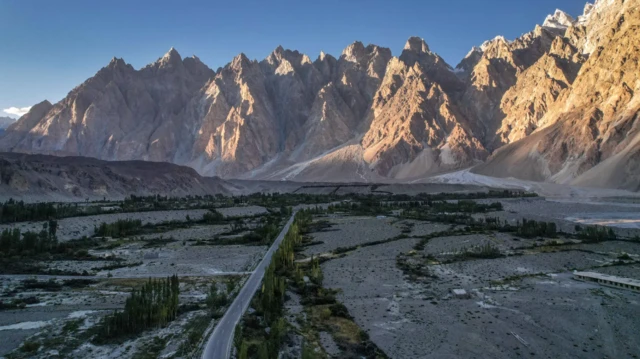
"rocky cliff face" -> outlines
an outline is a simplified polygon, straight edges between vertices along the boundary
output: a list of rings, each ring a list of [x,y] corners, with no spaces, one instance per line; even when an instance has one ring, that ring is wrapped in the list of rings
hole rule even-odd
[[[568,84],[567,88],[560,91],[538,122],[541,127],[530,135],[497,151],[487,163],[476,170],[481,173],[586,185],[593,185],[640,190],[640,138],[639,134],[640,88],[639,68],[640,50],[640,13],[636,1],[609,0],[597,2],[593,7],[587,7],[587,14],[575,25],[585,37],[568,38],[576,46],[556,44],[555,49],[566,49],[550,55],[560,59],[560,54],[564,54],[561,64],[575,68],[582,62],[581,58],[587,57],[572,81],[570,76],[564,78],[552,67],[554,75],[548,77],[559,84]],[[583,56],[575,55],[574,48],[581,48]],[[591,43],[597,43],[595,50],[591,52]],[[574,71],[562,72],[571,76]],[[596,35],[592,31],[605,32]],[[601,25],[604,20],[608,27]]]
[[[487,154],[481,143],[475,138],[468,119],[459,111],[459,104],[454,98],[465,86],[443,59],[430,51],[427,45],[422,39],[410,38],[401,56],[390,61],[383,81],[374,98],[370,111],[371,123],[363,138],[364,158],[371,168],[381,175],[400,179],[415,177],[471,164],[476,160],[483,160]]]
[[[338,58],[322,53],[313,61],[305,54],[279,47],[262,61],[254,61],[241,54],[215,73],[195,57],[182,59],[175,49],[139,71],[117,58],[55,105],[46,102],[36,105],[0,138],[0,150],[95,157],[110,160],[140,159],[189,165],[202,174],[228,178],[351,181],[409,180],[471,166],[492,157],[476,170],[492,175],[509,175],[523,178],[629,187],[627,183],[604,180],[591,169],[600,165],[630,174],[639,173],[636,151],[638,69],[637,0],[600,0],[586,6],[583,15],[574,18],[558,9],[530,32],[512,41],[499,36],[473,48],[454,70],[421,39],[411,36],[399,57],[393,57],[389,49],[355,42],[347,47]]]
[[[176,50],[172,49],[155,63],[137,71],[120,59],[115,58],[93,77],[71,91],[66,98],[53,106],[46,101],[35,106],[9,129],[7,134],[2,140],[2,148],[10,151],[90,156],[110,160],[164,160],[172,158],[177,140],[174,135],[182,122],[180,116],[187,102],[214,73],[196,58],[182,60]]]

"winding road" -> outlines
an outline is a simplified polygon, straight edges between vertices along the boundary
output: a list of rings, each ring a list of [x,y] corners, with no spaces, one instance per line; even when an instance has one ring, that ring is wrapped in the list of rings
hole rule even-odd
[[[248,308],[252,298],[261,285],[265,272],[271,261],[272,256],[278,248],[289,228],[293,222],[297,210],[294,210],[292,215],[272,245],[246,282],[234,300],[216,326],[208,340],[205,346],[202,357],[204,359],[228,359],[230,354],[235,328],[244,313]]]

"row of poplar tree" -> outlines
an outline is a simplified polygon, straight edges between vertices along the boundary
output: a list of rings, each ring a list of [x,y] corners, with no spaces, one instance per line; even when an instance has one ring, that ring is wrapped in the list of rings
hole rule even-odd
[[[47,253],[56,252],[58,246],[58,242],[56,237],[57,221],[53,220],[44,223],[43,228],[40,232],[32,232],[30,231],[22,232],[17,228],[3,230],[0,234],[0,257],[10,257],[16,255]]]
[[[123,311],[117,311],[105,318],[101,327],[101,335],[103,339],[109,339],[129,335],[137,334],[147,329],[163,327],[176,318],[178,314],[179,300],[179,282],[177,274],[165,279],[151,279],[138,290],[134,290],[126,301],[125,306]]]
[[[282,313],[287,284],[286,279],[289,274],[296,271],[297,265],[294,261],[294,250],[302,241],[302,230],[311,222],[311,211],[303,211],[296,212],[294,220],[278,249],[275,253],[263,279],[262,288],[258,295],[256,304],[258,310],[262,312],[270,330],[267,338],[255,348],[259,358],[276,358],[280,347],[286,333],[286,326]],[[236,345],[238,349],[238,359],[244,359],[248,358],[249,344],[242,337],[241,332],[236,334]]]

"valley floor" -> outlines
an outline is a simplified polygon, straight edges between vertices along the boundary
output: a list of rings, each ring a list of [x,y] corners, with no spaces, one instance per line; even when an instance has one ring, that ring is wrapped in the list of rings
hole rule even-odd
[[[3,258],[3,270],[0,274],[0,331],[5,339],[0,344],[0,355],[9,358],[178,358],[197,357],[218,319],[264,254],[286,216],[288,206],[304,205],[314,211],[302,245],[295,250],[295,262],[305,270],[302,287],[293,286],[289,276],[283,314],[286,334],[279,351],[282,358],[440,358],[445,357],[500,358],[528,357],[567,358],[638,357],[640,293],[574,280],[571,272],[578,269],[640,280],[640,204],[635,197],[615,197],[615,193],[599,193],[607,196],[545,198],[501,191],[487,192],[488,183],[450,184],[383,185],[372,187],[309,186],[291,194],[220,198],[156,203],[157,211],[147,203],[135,204],[146,210],[123,212],[131,203],[86,204],[88,211],[107,211],[99,214],[71,216],[57,220],[59,242],[85,246],[62,255],[35,257],[29,252]],[[133,290],[140,288],[152,278],[164,278],[175,273],[180,278],[179,313],[170,323],[104,344],[95,338],[106,316],[123,309]],[[255,307],[245,315],[245,339],[253,349],[260,343],[246,335],[265,333],[252,327],[264,322]],[[524,235],[516,231],[525,219],[553,227],[553,234]],[[128,221],[141,220],[133,232],[102,238],[98,233],[103,223],[111,230]],[[43,220],[1,224],[0,230],[38,231],[49,223]],[[606,225],[616,236],[590,241],[584,237],[593,224]],[[326,297],[311,296],[303,289],[310,283],[308,274]],[[227,300],[212,307],[212,288]],[[493,220],[504,225],[499,229],[487,226]],[[439,191],[420,195],[428,186]],[[259,357],[257,352],[249,351],[249,357]]]

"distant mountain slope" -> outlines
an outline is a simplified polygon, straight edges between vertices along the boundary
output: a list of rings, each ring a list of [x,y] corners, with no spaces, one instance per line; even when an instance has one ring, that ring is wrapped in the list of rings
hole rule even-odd
[[[0,135],[1,137],[3,133],[7,127],[8,127],[16,121],[14,118],[8,117],[0,117]]]
[[[194,170],[190,168],[167,163],[136,161],[109,162],[85,157],[63,157],[43,155],[32,155],[13,153],[0,153],[0,201],[13,197],[29,201],[62,201],[91,199],[120,199],[132,194],[139,195],[152,195],[157,194],[175,196],[214,194],[220,193],[227,194],[235,190],[234,186],[218,178],[202,177]]]
[[[585,6],[584,13],[576,18],[557,10],[529,32],[510,42],[500,35],[474,48],[454,69],[417,37],[409,38],[401,54],[395,58],[387,48],[354,42],[337,57],[322,53],[314,60],[299,52],[278,47],[262,61],[250,60],[242,53],[214,73],[196,57],[182,58],[174,48],[154,63],[138,70],[117,58],[54,105],[46,101],[36,105],[0,137],[0,151],[87,156],[108,160],[143,160],[171,162],[192,167],[202,174],[228,178],[311,181],[411,181],[489,161],[474,170],[480,173],[550,181],[631,188],[630,182],[606,179],[593,170],[601,163],[609,170],[633,178],[640,175],[636,157],[638,70],[638,0],[600,0]]]
[[[4,130],[16,121],[14,118],[8,117],[1,117],[0,115],[0,130]]]

